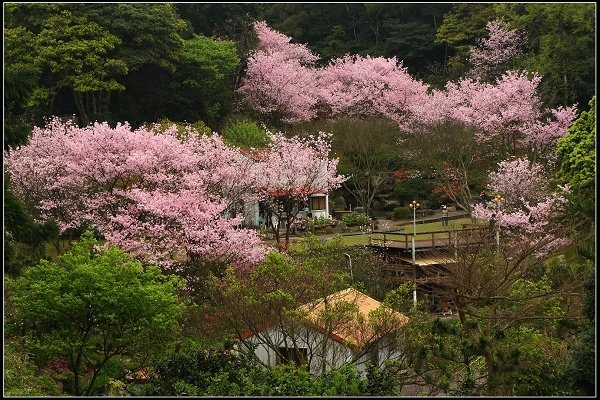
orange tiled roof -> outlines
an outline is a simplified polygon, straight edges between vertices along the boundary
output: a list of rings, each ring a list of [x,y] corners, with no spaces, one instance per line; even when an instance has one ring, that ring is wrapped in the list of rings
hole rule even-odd
[[[408,318],[403,314],[383,305],[378,301],[352,288],[349,288],[301,306],[300,310],[306,313],[306,317],[312,326],[324,334],[328,329],[327,324],[323,317],[324,307],[333,307],[346,303],[350,305],[355,304],[357,308],[351,314],[354,318],[339,322],[334,326],[329,326],[330,334],[334,340],[352,346],[360,347],[374,340],[403,326],[408,322]],[[373,318],[369,319],[369,314],[376,310],[381,311],[385,317],[376,323]]]
[[[321,333],[329,336],[335,341],[351,347],[361,347],[372,341],[405,325],[408,321],[408,317],[383,305],[376,300],[352,288],[349,288],[305,304],[297,309],[309,326]],[[323,311],[328,307],[341,306],[348,303],[350,312],[346,314],[347,318],[342,321],[341,319],[329,324],[323,317]],[[384,318],[377,323],[372,324],[373,319],[369,320],[369,314],[376,310],[383,312]],[[247,339],[255,334],[250,330],[246,330],[241,333],[242,339]]]

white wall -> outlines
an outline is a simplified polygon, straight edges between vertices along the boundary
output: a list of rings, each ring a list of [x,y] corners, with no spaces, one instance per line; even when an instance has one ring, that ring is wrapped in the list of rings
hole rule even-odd
[[[311,373],[320,374],[323,370],[328,371],[332,368],[339,368],[345,363],[350,362],[352,358],[352,353],[349,348],[318,332],[308,329],[294,329],[294,335],[284,335],[279,328],[273,328],[269,330],[261,333],[260,336],[253,336],[246,340],[250,343],[256,344],[255,353],[259,360],[266,365],[273,366],[277,364],[278,357],[274,347],[299,348],[307,348],[308,360]]]
[[[299,348],[307,348],[308,360],[311,373],[318,375],[325,371],[341,367],[344,363],[350,363],[357,354],[347,346],[332,339],[321,333],[308,328],[298,328],[290,329],[290,332],[294,332],[293,336],[289,334],[285,336],[279,327],[275,327],[247,339],[249,343],[257,345],[254,351],[259,360],[266,365],[273,366],[277,364],[278,357],[274,347]],[[401,353],[391,350],[385,338],[374,345],[374,349],[378,354],[377,366],[382,366],[386,360],[400,359]],[[366,353],[353,362],[357,367],[359,373],[363,376],[366,372],[367,363],[372,360],[370,354]]]

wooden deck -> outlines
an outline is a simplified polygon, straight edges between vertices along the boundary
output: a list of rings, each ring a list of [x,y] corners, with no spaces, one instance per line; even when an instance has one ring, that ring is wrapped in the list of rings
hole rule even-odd
[[[415,249],[426,249],[447,248],[455,246],[463,246],[469,244],[483,243],[489,236],[489,228],[485,225],[484,227],[468,228],[457,230],[450,230],[436,231],[424,233],[417,233],[415,243]],[[369,241],[369,246],[377,247],[403,249],[412,249],[412,233],[382,232],[373,232]]]

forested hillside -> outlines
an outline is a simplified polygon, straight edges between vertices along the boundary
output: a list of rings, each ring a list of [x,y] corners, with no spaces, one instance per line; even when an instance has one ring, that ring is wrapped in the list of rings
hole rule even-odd
[[[547,107],[577,103],[584,108],[595,91],[595,16],[593,4],[342,4],[281,4],[118,4],[5,4],[5,123],[11,133],[4,140],[18,140],[21,124],[39,124],[44,116],[76,114],[82,123],[96,120],[114,122],[127,120],[135,126],[165,118],[175,121],[203,121],[214,130],[220,130],[235,111],[234,90],[244,73],[247,56],[257,42],[251,23],[255,20],[263,20],[274,29],[304,44],[321,57],[320,65],[347,54],[394,57],[401,61],[411,75],[438,89],[467,73],[469,48],[486,35],[486,22],[498,19],[506,21],[510,28],[526,32],[522,56],[512,62],[510,68],[537,71],[542,76],[541,97]]]

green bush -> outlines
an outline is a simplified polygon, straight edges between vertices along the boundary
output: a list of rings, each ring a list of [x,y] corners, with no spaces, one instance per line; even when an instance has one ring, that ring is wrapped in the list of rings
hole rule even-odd
[[[251,147],[258,148],[267,146],[270,142],[265,129],[254,122],[245,120],[228,124],[222,131],[222,136],[225,141],[230,144],[239,147]]]
[[[324,228],[328,226],[330,226],[331,222],[329,219],[322,216],[318,217],[316,217],[312,219],[312,222],[315,228]]]
[[[352,212],[353,213],[346,214],[342,216],[342,220],[348,227],[355,226],[365,225],[369,223],[369,219],[368,216],[362,213]]]
[[[145,385],[144,395],[159,396],[179,396],[183,395],[204,396],[357,396],[366,395],[397,395],[399,386],[392,369],[385,368],[381,370],[370,367],[365,379],[361,379],[355,365],[348,364],[318,376],[311,374],[305,366],[297,366],[293,364],[283,364],[264,368],[250,355],[236,354],[222,349],[212,348],[202,348],[194,346],[169,353],[157,367],[149,384]]]
[[[393,211],[393,218],[398,219],[406,219],[411,217],[412,215],[412,210],[408,207],[395,207]]]
[[[175,125],[176,129],[176,136],[181,139],[189,137],[189,132],[194,131],[201,135],[212,135],[212,129],[205,124],[201,119],[193,123],[183,122],[174,122],[166,118],[163,118],[154,123],[149,123],[144,126],[148,129],[156,132],[163,133]]]
[[[55,396],[61,394],[58,382],[54,381],[50,376],[36,374],[37,369],[35,365],[28,355],[26,349],[16,342],[10,342],[6,341],[4,348],[4,396]]]

